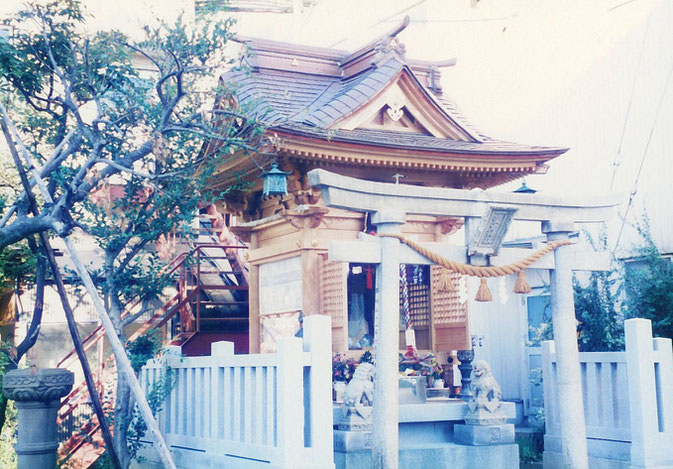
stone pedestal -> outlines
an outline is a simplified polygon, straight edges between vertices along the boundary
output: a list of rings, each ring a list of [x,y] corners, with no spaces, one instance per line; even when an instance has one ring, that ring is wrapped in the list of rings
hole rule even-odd
[[[469,409],[465,416],[465,424],[456,424],[454,427],[454,439],[457,444],[476,446],[510,444],[514,443],[515,435],[514,424],[507,424],[507,415],[499,408],[500,404],[498,401],[498,407],[494,412],[482,407],[476,407],[472,401],[469,405]]]
[[[335,452],[340,452],[347,453],[354,452],[371,451],[372,445],[372,431],[356,431],[334,430],[334,448]]]
[[[69,393],[74,383],[74,376],[72,372],[62,369],[25,369],[9,371],[3,378],[3,393],[9,399],[16,401],[18,412],[18,440],[15,448],[18,458],[18,469],[53,469],[56,465],[56,452],[58,445],[56,437],[56,420],[60,399]]]
[[[465,416],[465,423],[471,425],[477,426],[498,425],[505,424],[507,420],[506,414],[499,408],[493,412],[486,409],[477,407],[468,411]]]
[[[460,444],[474,446],[495,445],[510,444],[514,443],[515,435],[514,424],[485,425],[455,424],[454,427],[454,437],[455,443]]]
[[[345,415],[338,423],[338,429],[346,431],[367,431],[371,432],[373,427],[371,415],[372,413],[372,407],[368,406],[355,406],[357,407],[348,408]]]

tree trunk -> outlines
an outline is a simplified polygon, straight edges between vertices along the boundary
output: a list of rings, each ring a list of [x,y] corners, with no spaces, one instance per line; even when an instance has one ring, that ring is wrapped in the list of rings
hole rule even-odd
[[[127,469],[131,463],[127,440],[129,424],[133,413],[130,408],[130,388],[124,374],[118,373],[117,378],[115,409],[115,423],[114,442],[115,450],[120,460],[120,463],[123,469]]]
[[[39,232],[38,236],[42,250],[38,249],[37,244],[29,238],[29,244],[33,251],[45,256],[46,260],[50,267],[64,311],[67,321],[69,331],[80,362],[93,408],[99,422],[101,433],[106,444],[110,445],[112,441],[109,429],[90,369],[75,320],[73,312],[70,306],[64,284],[49,241],[46,232]],[[10,134],[8,126],[9,119],[0,102],[0,106],[4,119],[0,119],[0,126],[5,137],[18,172],[29,204],[30,211],[36,216],[38,215],[38,207],[24,168]],[[39,311],[39,315],[33,318],[27,337],[17,350],[17,355],[25,345],[24,353],[34,344],[37,339],[42,312],[46,266],[38,264],[38,287],[35,312]],[[119,464],[118,459],[114,451],[109,451],[112,468],[117,468]],[[33,174],[36,184],[40,176]],[[48,199],[48,194],[43,194]],[[17,139],[21,142],[17,133]]]

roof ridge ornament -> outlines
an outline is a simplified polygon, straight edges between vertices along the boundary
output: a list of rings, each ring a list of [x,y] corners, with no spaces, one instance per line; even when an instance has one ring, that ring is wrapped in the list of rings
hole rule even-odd
[[[406,14],[401,23],[391,30],[375,43],[374,48],[375,54],[371,62],[372,66],[375,66],[383,60],[390,52],[394,52],[404,60],[406,51],[406,46],[398,40],[397,35],[405,29],[410,24],[410,16]]]
[[[405,98],[401,93],[398,88],[393,88],[388,94],[386,105],[389,107],[386,111],[389,117],[396,123],[404,114],[403,108],[405,103]]]

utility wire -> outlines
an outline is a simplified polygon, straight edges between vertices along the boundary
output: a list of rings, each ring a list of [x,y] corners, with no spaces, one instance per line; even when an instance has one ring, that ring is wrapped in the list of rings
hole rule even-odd
[[[650,28],[652,12],[648,17],[646,30],[643,36],[642,42],[637,64],[631,92],[627,108],[616,156],[613,162],[613,169],[609,189],[612,191],[618,167],[620,164],[620,160],[623,142],[629,118],[632,102],[635,92],[639,71],[648,33]]]
[[[402,14],[412,9],[421,4],[426,2],[426,0],[420,0],[406,7],[370,25],[367,29],[370,29],[391,19],[397,17]],[[345,37],[328,46],[331,48],[334,48],[348,39],[348,37]]]
[[[608,9],[607,12],[610,12],[615,10],[621,7],[631,3],[635,1],[636,0],[628,0],[619,4]]]
[[[628,214],[637,191],[639,178],[641,174],[648,151],[652,136],[654,132],[663,103],[665,98],[672,74],[673,76],[673,63],[672,63],[669,71],[664,89],[656,111],[655,118],[650,131],[637,173],[632,188],[619,232],[612,254],[614,256],[618,247],[621,238]]]

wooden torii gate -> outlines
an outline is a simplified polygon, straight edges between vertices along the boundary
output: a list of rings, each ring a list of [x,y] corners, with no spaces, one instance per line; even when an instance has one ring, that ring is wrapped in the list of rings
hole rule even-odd
[[[318,168],[308,173],[310,185],[321,190],[324,203],[328,206],[373,213],[371,221],[377,228],[378,234],[399,234],[407,213],[441,216],[465,217],[468,228],[493,205],[517,208],[514,219],[540,222],[542,231],[549,241],[567,240],[575,229],[575,223],[597,223],[607,221],[617,203],[615,198],[596,199],[592,204],[528,194],[501,193],[479,190],[444,189],[373,182],[342,176]],[[391,236],[365,241],[333,241],[329,248],[329,261],[377,264],[374,350],[376,358],[376,374],[374,388],[372,456],[373,467],[377,469],[398,469],[398,381],[399,264],[432,264],[429,260]],[[588,469],[587,448],[573,295],[572,270],[607,270],[609,262],[608,253],[598,253],[566,245],[556,249],[553,256],[547,254],[529,267],[550,270],[554,340],[557,353],[559,410],[565,468]],[[439,243],[423,243],[425,248],[454,261],[466,263],[470,262],[466,247],[450,246]],[[490,265],[506,265],[530,255],[530,249],[509,248],[490,258]]]

